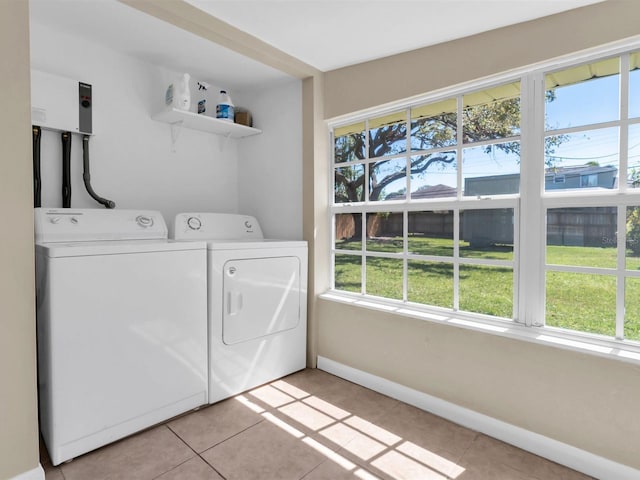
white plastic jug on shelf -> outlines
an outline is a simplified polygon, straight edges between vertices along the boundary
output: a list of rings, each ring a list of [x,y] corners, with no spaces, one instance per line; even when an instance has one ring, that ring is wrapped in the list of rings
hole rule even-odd
[[[220,93],[218,103],[216,107],[216,118],[230,122],[234,122],[234,106],[229,96],[225,90],[221,90]]]
[[[190,87],[189,89],[190,74],[185,73],[179,80],[169,85],[166,92],[165,100],[166,106],[186,111],[190,109],[191,102]]]

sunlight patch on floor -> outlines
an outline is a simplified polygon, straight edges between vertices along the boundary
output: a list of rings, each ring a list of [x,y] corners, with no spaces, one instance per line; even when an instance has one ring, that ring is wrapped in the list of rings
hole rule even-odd
[[[338,448],[334,449],[309,436],[278,416],[268,412],[245,395],[234,397],[249,409],[262,415],[265,419],[301,441],[359,479],[364,480],[380,480],[378,477],[363,469],[368,465],[395,479],[419,478],[425,480],[455,479],[465,471],[463,467],[437,454],[406,440],[392,432],[308,393],[282,380],[278,380],[269,385],[257,388],[249,392],[251,396],[277,410],[281,414],[310,430],[317,433]],[[360,466],[339,453],[341,449],[363,461]]]

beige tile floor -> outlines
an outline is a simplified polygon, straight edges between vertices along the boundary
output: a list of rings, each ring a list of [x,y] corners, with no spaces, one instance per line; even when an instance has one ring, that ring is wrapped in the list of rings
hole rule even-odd
[[[534,455],[319,370],[307,369],[241,395],[190,413],[75,459],[58,467],[52,467],[43,447],[42,460],[47,480],[152,480],[347,480],[391,480],[395,479],[424,480],[450,479],[461,480],[575,480],[591,478]]]

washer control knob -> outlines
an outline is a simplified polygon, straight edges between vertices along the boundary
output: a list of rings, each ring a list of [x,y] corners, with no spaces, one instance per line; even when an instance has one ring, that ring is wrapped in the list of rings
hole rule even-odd
[[[154,223],[153,218],[145,215],[140,215],[136,217],[136,221],[138,225],[144,228],[152,227]]]
[[[52,217],[50,217],[50,222],[53,224],[58,224],[60,222],[61,218],[62,217],[56,216]]]
[[[202,224],[200,219],[196,217],[189,217],[187,221],[187,223],[188,227],[192,230],[198,230],[201,228]]]
[[[79,223],[79,221],[77,217],[71,217],[70,220],[71,223],[75,225]]]

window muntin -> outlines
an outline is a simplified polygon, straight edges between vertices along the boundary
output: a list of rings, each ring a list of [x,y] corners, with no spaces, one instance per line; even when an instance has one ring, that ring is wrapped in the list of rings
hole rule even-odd
[[[632,301],[637,298],[640,276],[640,250],[637,238],[640,238],[640,205],[610,205],[606,206],[549,208],[546,213],[547,244],[546,249],[546,325],[579,332],[626,340],[639,341],[640,311]]]
[[[366,177],[366,197],[357,203],[335,202],[332,208],[334,215],[344,206],[366,213],[378,213],[383,201],[385,214],[402,216],[403,233],[395,232],[392,251],[368,244],[366,220],[361,228],[359,266],[360,293],[416,304],[511,319],[530,325],[544,325],[582,334],[640,342],[640,307],[636,307],[640,286],[640,257],[630,250],[635,241],[627,221],[630,213],[640,202],[636,196],[640,185],[640,72],[637,52],[547,72],[539,71],[524,75],[527,112],[510,111],[524,101],[504,93],[513,84],[519,93],[520,81],[467,92],[436,102],[415,105],[394,114],[406,117],[407,137],[400,137],[405,145],[384,156],[352,159],[348,165],[366,165],[367,172],[381,161],[395,161],[409,171],[383,199],[370,198],[374,181]],[[489,248],[471,244],[465,236],[465,223],[484,210],[497,218],[509,219],[513,236],[507,242],[487,241]],[[472,118],[493,105],[510,119],[490,134],[481,128],[482,119]],[[416,219],[426,214],[450,219],[445,233],[416,226]],[[527,215],[538,212],[546,232],[531,243],[536,233],[519,222],[520,211]],[[591,217],[587,224],[559,225],[548,218],[579,211]],[[545,180],[538,180],[542,194],[531,188],[520,198],[520,177],[542,174]],[[472,275],[478,270],[486,281],[485,296],[491,299],[488,307],[482,304]],[[388,293],[367,275],[381,273],[380,265],[390,269]],[[518,284],[538,269],[542,289],[527,282],[527,292],[520,292]],[[519,235],[525,232],[527,250],[520,257]],[[538,88],[547,95],[536,104],[533,90]],[[595,297],[607,312],[587,306]],[[588,294],[598,282],[604,287],[600,295]],[[366,125],[363,134],[369,143],[374,138]],[[399,129],[402,120],[385,125]],[[557,244],[559,236],[574,245]],[[336,254],[347,254],[336,244]],[[482,168],[481,158],[492,160]],[[572,256],[562,252],[568,249],[576,251]],[[385,172],[378,166],[377,177]]]

